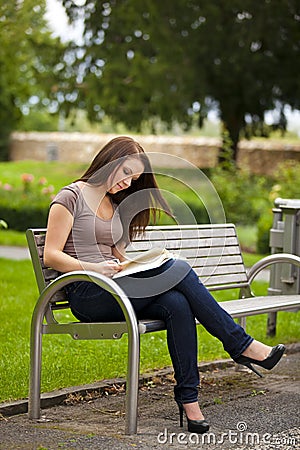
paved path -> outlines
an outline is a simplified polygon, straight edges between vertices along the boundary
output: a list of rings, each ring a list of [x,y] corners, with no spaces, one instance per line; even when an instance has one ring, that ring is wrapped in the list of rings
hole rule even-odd
[[[116,383],[111,379],[109,388],[101,392],[78,390],[69,395],[64,404],[56,405],[42,411],[43,415],[41,421],[29,421],[26,413],[0,419],[0,450],[56,450],[60,449],[83,450],[101,450],[158,449],[175,450],[189,448],[212,450],[218,449],[251,450],[295,450],[300,448],[300,419],[299,415],[300,395],[300,343],[288,347],[288,351],[276,368],[270,372],[264,372],[264,378],[259,378],[247,371],[236,371],[233,364],[224,368],[213,368],[204,372],[204,367],[200,368],[201,378],[200,401],[202,409],[211,426],[209,434],[201,436],[187,432],[185,423],[183,430],[178,427],[178,412],[173,397],[173,380],[171,371],[155,375],[142,386],[139,396],[139,410],[138,435],[128,436],[124,435],[124,391],[122,383]]]
[[[27,259],[30,257],[28,248],[24,247],[10,246],[0,246],[0,257],[2,258],[6,258],[14,260],[20,260]]]

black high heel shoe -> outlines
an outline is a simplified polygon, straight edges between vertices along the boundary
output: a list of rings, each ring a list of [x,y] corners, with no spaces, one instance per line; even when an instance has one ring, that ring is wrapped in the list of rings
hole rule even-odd
[[[185,414],[187,421],[188,427],[188,431],[193,433],[202,434],[206,433],[209,429],[209,424],[205,421],[207,420],[193,420],[189,419],[185,411],[182,404],[178,403],[177,402],[179,409],[180,423],[180,427],[183,427],[183,413],[185,412]]]
[[[262,367],[268,370],[270,370],[278,363],[282,356],[285,350],[285,346],[282,344],[276,345],[278,346],[273,347],[268,357],[261,361],[253,359],[249,357],[245,356],[242,355],[235,359],[233,360],[237,363],[246,366],[259,376],[262,377],[262,374],[256,369],[251,365],[254,364]]]

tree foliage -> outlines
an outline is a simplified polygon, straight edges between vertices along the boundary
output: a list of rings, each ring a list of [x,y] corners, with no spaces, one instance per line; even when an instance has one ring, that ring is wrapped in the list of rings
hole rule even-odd
[[[23,114],[27,114],[32,107],[39,108],[49,108],[53,111],[57,111],[59,104],[59,88],[65,76],[65,65],[63,61],[64,49],[59,40],[52,38],[44,20],[45,0],[14,0],[10,1],[0,0],[0,34],[1,38],[0,55],[0,159],[8,159],[8,140],[11,131],[15,129]]]
[[[71,20],[84,19],[84,33],[82,45],[73,47],[73,68],[77,76],[77,91],[81,106],[87,109],[91,120],[99,120],[104,113],[110,116],[116,122],[122,122],[131,128],[138,128],[145,121],[155,124],[158,117],[169,125],[177,121],[189,128],[196,116],[200,127],[210,108],[217,108],[221,119],[232,140],[235,160],[238,141],[243,133],[247,137],[259,133],[265,133],[264,122],[264,113],[275,108],[280,112],[276,126],[285,127],[284,108],[287,104],[294,108],[300,108],[300,4],[295,0],[214,0],[165,0],[160,2],[152,0],[93,0],[79,1],[61,0]]]

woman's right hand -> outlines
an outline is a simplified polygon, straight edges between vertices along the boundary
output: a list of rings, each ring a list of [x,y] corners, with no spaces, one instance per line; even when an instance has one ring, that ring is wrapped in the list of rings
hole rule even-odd
[[[103,262],[93,264],[93,270],[96,272],[111,278],[122,269],[122,266],[117,263],[116,261],[112,260],[109,260],[105,261],[101,261]]]

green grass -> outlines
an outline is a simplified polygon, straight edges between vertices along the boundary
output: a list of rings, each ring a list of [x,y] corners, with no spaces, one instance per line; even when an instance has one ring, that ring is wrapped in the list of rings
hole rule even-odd
[[[257,233],[257,229],[256,225],[237,225],[236,228],[243,255],[244,261],[246,267],[252,267],[255,263],[267,255],[257,254],[256,251]]]
[[[0,314],[1,319],[0,336],[0,371],[1,375],[0,392],[0,401],[24,398],[28,396],[29,348],[31,314],[38,294],[30,261],[12,261],[0,258],[1,279],[0,284],[1,293]],[[127,336],[117,341],[74,341],[68,336],[49,336],[43,338],[44,347],[43,358],[42,391],[46,392],[59,388],[89,383],[106,378],[121,377],[126,374],[127,352]],[[300,340],[299,321],[299,313],[278,313],[278,332],[276,338],[270,339],[265,339],[266,324],[266,316],[258,316],[248,319],[248,332],[258,339],[263,340],[271,345],[278,342],[296,342]],[[145,372],[171,364],[167,349],[165,332],[159,332],[141,336],[141,372]],[[227,356],[218,340],[210,336],[200,325],[198,329],[199,343],[199,361],[210,360]],[[233,298],[232,293],[222,292],[216,296],[218,300]],[[264,283],[256,284],[259,291],[265,291],[266,287]]]
[[[11,246],[17,246],[26,247],[27,245],[26,237],[24,232],[20,232],[12,230],[7,229],[7,230],[0,229],[0,245]]]
[[[55,161],[51,162],[47,162],[28,160],[22,160],[24,161],[8,162],[0,162],[0,170],[1,176],[0,180],[3,184],[8,183],[15,187],[22,186],[21,174],[28,173],[34,175],[36,181],[43,177],[47,179],[48,183],[54,186],[56,192],[63,186],[69,183],[80,176],[87,166],[83,164],[62,162]]]
[[[259,254],[242,252],[245,266],[248,268],[252,267],[255,263],[267,255],[263,255]]]
[[[244,226],[237,225],[236,228],[238,237],[241,243],[242,247],[243,248],[249,251],[255,252],[256,247],[257,235],[257,229],[256,225],[242,225]]]

